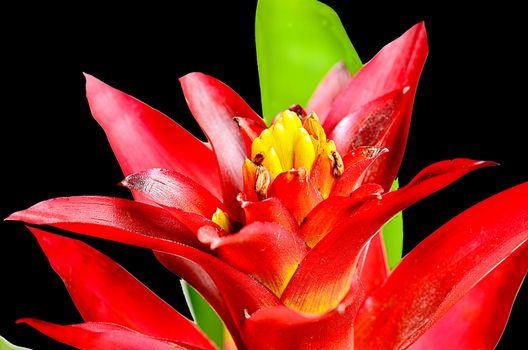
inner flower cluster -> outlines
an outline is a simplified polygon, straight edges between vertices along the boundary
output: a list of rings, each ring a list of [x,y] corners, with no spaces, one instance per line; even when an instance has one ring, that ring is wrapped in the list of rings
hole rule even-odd
[[[269,128],[263,130],[258,137],[254,139],[251,148],[251,160],[247,159],[243,166],[244,189],[249,198],[255,197],[259,200],[267,198],[268,189],[272,181],[281,174],[288,171],[299,171],[304,172],[313,179],[317,189],[321,194],[323,198],[327,198],[330,192],[333,180],[343,174],[343,162],[334,142],[327,139],[325,132],[316,114],[300,115],[290,110],[286,110],[279,116]]]
[[[274,121],[271,126],[262,130],[259,135],[252,141],[250,152],[243,165],[244,195],[245,200],[256,201],[261,201],[268,198],[268,191],[274,180],[282,174],[290,172],[305,178],[314,184],[322,199],[328,198],[335,180],[343,174],[344,167],[342,158],[332,140],[328,140],[325,132],[316,113],[307,114],[301,109],[297,111],[289,109],[281,113]],[[218,208],[211,219],[226,232],[234,233],[233,225],[227,213]]]

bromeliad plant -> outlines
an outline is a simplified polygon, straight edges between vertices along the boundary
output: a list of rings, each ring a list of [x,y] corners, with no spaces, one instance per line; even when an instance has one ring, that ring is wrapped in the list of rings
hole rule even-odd
[[[195,288],[215,310],[229,331],[224,347],[243,349],[458,349],[493,348],[500,337],[518,289],[528,269],[528,183],[524,183],[476,205],[437,230],[390,271],[380,230],[396,213],[472,171],[494,163],[464,159],[439,162],[428,167],[402,188],[390,192],[403,156],[418,79],[428,51],[424,25],[419,23],[382,50],[352,77],[350,62],[336,64],[319,84],[305,109],[297,104],[278,113],[269,127],[231,88],[206,74],[192,73],[180,79],[190,109],[210,142],[201,142],[162,113],[86,74],[88,102],[95,118],[103,128],[126,177],[122,184],[131,190],[136,201],[109,197],[87,196],[52,199],[11,215],[9,219],[44,225],[151,249],[162,264]],[[85,323],[64,326],[33,319],[20,320],[59,341],[83,349],[212,349],[217,348],[198,327],[165,303],[116,263],[83,242],[29,226],[56,272],[60,275]],[[274,67],[262,52],[258,52],[262,75],[270,74]],[[277,112],[270,103],[267,114]]]

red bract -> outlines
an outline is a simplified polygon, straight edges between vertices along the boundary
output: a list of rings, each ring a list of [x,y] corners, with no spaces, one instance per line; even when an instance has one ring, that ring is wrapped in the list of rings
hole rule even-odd
[[[210,142],[204,144],[164,115],[87,74],[87,97],[95,117],[104,129],[126,177],[122,184],[132,190],[137,201],[104,197],[68,197],[42,202],[8,217],[34,225],[46,225],[152,249],[161,263],[197,289],[222,318],[238,349],[394,349],[493,348],[500,338],[516,293],[528,269],[528,182],[514,187],[471,208],[436,231],[389,272],[378,231],[396,213],[472,171],[494,163],[464,159],[439,162],[424,169],[410,183],[396,191],[386,192],[396,175],[403,155],[417,82],[428,51],[424,26],[420,23],[383,49],[353,78],[338,64],[323,81],[310,102],[307,116],[298,106],[279,115],[269,128],[234,91],[214,78],[195,72],[180,79],[191,110]],[[65,327],[31,319],[21,320],[57,340],[81,348],[214,349],[203,333],[110,259],[84,243],[30,227],[56,272],[61,276],[85,323]]]

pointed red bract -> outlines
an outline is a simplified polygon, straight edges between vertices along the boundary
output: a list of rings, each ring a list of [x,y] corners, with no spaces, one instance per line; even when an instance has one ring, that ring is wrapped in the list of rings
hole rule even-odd
[[[241,203],[241,207],[243,208],[245,216],[245,224],[248,225],[254,222],[272,222],[278,224],[291,232],[297,234],[298,226],[297,222],[290,212],[277,197],[273,197],[260,201],[253,202],[242,200]]]
[[[387,193],[379,200],[374,199],[367,202],[360,208],[347,220],[337,226],[309,252],[297,270],[281,298],[285,304],[297,310],[308,312],[323,312],[336,306],[349,290],[350,283],[357,261],[358,254],[365,245],[393,215],[412,204],[451,183],[469,172],[482,167],[493,165],[493,163],[461,159],[455,159],[434,164],[423,170],[406,186],[396,191]]]
[[[319,84],[309,101],[307,109],[311,112],[315,112],[319,117],[321,124],[324,124],[326,118],[336,98],[348,84],[351,78],[351,75],[346,66],[343,62],[338,62],[331,69]]]
[[[73,301],[85,322],[101,322],[114,323],[153,337],[165,339],[175,342],[184,343],[208,349],[214,348],[202,332],[197,329],[194,323],[185,318],[170,306],[158,297],[120,266],[109,258],[82,242],[77,240],[56,235],[34,228],[28,228],[35,236],[53,268],[62,279]]]
[[[116,198],[95,196],[78,196],[57,198],[41,202],[25,210],[13,214],[6,219],[23,221],[29,224],[48,225],[76,232],[80,232],[97,237],[110,239],[127,243],[126,237],[134,236],[134,241],[129,244],[150,244],[147,242],[157,242],[161,244],[173,242],[177,242],[201,248],[205,247],[197,239],[195,235],[172,215],[166,211],[160,208],[129,200]],[[155,249],[164,249],[155,243]]]
[[[528,207],[525,202],[528,197],[528,182],[501,193],[482,202],[461,214],[431,235],[403,259],[384,285],[368,298],[356,322],[356,345],[363,349],[390,349],[407,347],[443,316],[467,293],[498,264],[528,240]]]
[[[109,86],[92,76],[85,73],[86,81],[86,94],[93,116],[105,131],[114,152],[125,175],[128,175],[151,168],[163,168],[175,170],[188,176],[198,183],[207,188],[216,196],[220,198],[220,184],[218,174],[218,167],[213,153],[210,148],[168,117],[138,100],[120,91]]]
[[[525,242],[523,247],[518,249],[499,265],[474,287],[443,317],[417,340],[409,349],[414,350],[430,350],[457,349],[463,350],[482,349],[493,349],[497,345],[506,325],[515,298],[528,269],[528,247]]]
[[[282,173],[276,177],[268,191],[268,197],[277,197],[291,213],[299,225],[309,212],[323,199],[321,195],[309,180],[309,177],[303,167],[297,170],[292,170]]]
[[[127,350],[191,350],[201,349],[194,347],[185,347],[162,339],[158,339],[140,333],[119,325],[109,323],[93,322],[63,326],[35,319],[21,319],[17,323],[26,323],[44,334],[58,341],[80,349],[87,349],[91,350],[100,349]]]
[[[132,190],[138,191],[157,204],[167,207],[179,209],[188,212],[199,214],[210,219],[218,207],[225,211],[223,204],[206,189],[191,179],[175,171],[164,169],[148,169],[148,170],[130,175],[123,180],[122,185]]]
[[[361,141],[361,146],[370,146],[385,147],[389,149],[390,155],[385,155],[375,162],[375,167],[369,170],[370,175],[367,180],[382,185],[388,192],[394,180],[402,160],[410,124],[413,102],[421,72],[427,55],[428,49],[425,28],[423,23],[419,23],[405,33],[399,38],[386,46],[353,77],[337,98],[324,125],[331,138],[336,138],[339,150],[344,144]],[[396,96],[401,93],[401,100]],[[348,140],[342,138],[349,136]],[[390,94],[395,94],[392,99]]]
[[[280,296],[300,262],[306,254],[308,250],[304,242],[294,233],[275,223],[255,222],[246,226],[236,234],[231,235],[220,238],[212,243],[211,248],[217,250],[219,258],[232,266],[256,278],[276,295]]]
[[[381,196],[383,189],[377,185],[373,184],[366,184],[363,189],[351,197],[333,196],[321,202],[308,214],[300,227],[299,236],[303,238],[310,247],[314,247],[329,232],[338,224],[349,217],[363,205],[367,201]]]
[[[246,149],[237,124],[233,118],[237,117],[249,119],[266,127],[262,120],[246,103],[243,99],[226,85],[218,80],[201,73],[191,73],[179,79],[189,107],[193,115],[211,143],[217,158],[222,186],[224,204],[234,213],[239,213],[240,209],[236,204],[236,197],[243,187],[241,168],[246,157]]]
[[[418,23],[401,36],[386,46],[370,61],[352,77],[347,85],[336,99],[324,124],[325,130],[332,131],[340,120],[357,109],[381,96],[401,87],[410,86],[413,96],[428,52],[427,38],[424,23]]]
[[[388,191],[397,174],[403,155],[410,121],[401,119],[410,116],[410,106],[413,96],[409,91],[409,87],[404,87],[391,92],[363,106],[358,110],[348,115],[339,122],[329,136],[336,144],[338,151],[344,154],[359,147],[372,146],[382,149],[389,149],[389,154],[380,154],[367,171],[370,175],[365,181],[381,184]]]
[[[398,121],[400,114],[405,107],[405,97],[409,96],[409,87],[400,87],[395,90],[389,92],[368,103],[364,104],[354,111],[342,118],[329,135],[329,139],[333,140],[337,149],[341,154],[345,154],[359,147],[365,147],[377,145],[384,134],[392,125]]]

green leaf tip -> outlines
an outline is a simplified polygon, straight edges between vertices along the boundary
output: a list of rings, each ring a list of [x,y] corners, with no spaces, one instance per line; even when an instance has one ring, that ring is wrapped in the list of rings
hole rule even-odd
[[[318,84],[329,70],[339,61],[344,61],[350,72],[354,73],[361,68],[362,64],[336,12],[328,6],[316,0],[258,0],[255,27],[255,33],[263,112],[265,119],[269,124],[276,114],[294,104],[299,104],[306,106],[308,101]]]
[[[223,349],[224,339],[224,326],[220,318],[210,305],[196,290],[184,281],[181,281],[183,291],[186,301],[194,320],[198,326],[219,349]]]
[[[4,338],[5,337],[0,336],[0,350],[31,350],[31,349],[23,347],[20,347],[12,344]]]
[[[383,226],[382,231],[382,235],[385,248],[387,256],[389,267],[392,270],[397,266],[400,261],[402,257],[403,245],[403,217],[402,212],[400,212],[391,219],[388,223]],[[399,187],[398,179],[396,179],[391,187],[391,191],[396,191]]]

